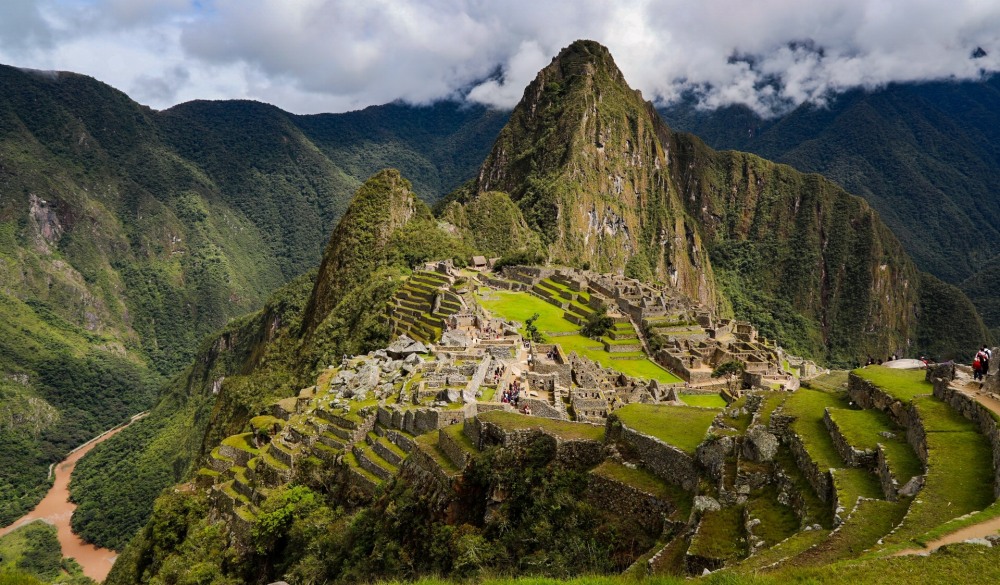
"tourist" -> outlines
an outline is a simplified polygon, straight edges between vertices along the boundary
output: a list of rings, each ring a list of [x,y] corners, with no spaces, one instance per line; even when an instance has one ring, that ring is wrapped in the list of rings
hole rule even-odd
[[[980,350],[976,355],[972,361],[972,365],[974,380],[981,380],[981,366],[982,362],[981,357],[982,351]]]
[[[981,361],[981,375],[984,379],[989,371],[989,363],[992,356],[992,353],[988,346],[984,344],[981,350],[982,354]]]

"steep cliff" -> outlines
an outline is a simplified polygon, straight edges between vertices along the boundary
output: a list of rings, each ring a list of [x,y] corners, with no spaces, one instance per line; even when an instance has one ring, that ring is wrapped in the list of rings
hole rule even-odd
[[[577,41],[565,49],[532,81],[483,165],[472,192],[504,191],[520,207],[528,224],[540,234],[550,261],[669,281],[686,294],[720,310],[754,322],[764,334],[794,351],[846,366],[871,355],[908,354],[918,351],[917,321],[939,319],[937,315],[920,315],[920,273],[896,238],[866,202],[818,175],[808,175],[745,153],[714,151],[694,136],[670,130],[639,93],[629,88],[606,48],[592,41]],[[937,347],[965,344],[968,336],[950,335],[959,328],[946,328]],[[971,320],[963,326],[974,337],[986,336],[981,324]]]
[[[667,166],[667,154],[657,136],[664,126],[658,115],[638,92],[629,88],[606,48],[592,41],[579,41],[564,49],[529,85],[480,170],[476,192],[504,191],[517,202],[529,224],[540,233],[553,263],[588,264],[596,270],[624,272],[672,281],[680,290],[712,307],[718,300],[708,257],[695,222],[687,213],[671,183]]]

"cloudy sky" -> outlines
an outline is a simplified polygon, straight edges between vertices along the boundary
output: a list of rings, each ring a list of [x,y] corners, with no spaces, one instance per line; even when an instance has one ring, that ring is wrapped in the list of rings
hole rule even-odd
[[[422,104],[445,98],[460,98],[502,107],[514,106],[526,85],[560,48],[581,37],[607,44],[631,85],[658,102],[667,102],[690,90],[707,107],[741,102],[765,114],[807,101],[819,102],[848,88],[927,79],[973,79],[1000,69],[1000,1],[990,0],[583,0],[0,0],[0,63],[39,69],[69,70],[91,75],[124,91],[140,102],[159,109],[191,99],[249,98],[272,103],[296,113],[337,112],[398,100]]]

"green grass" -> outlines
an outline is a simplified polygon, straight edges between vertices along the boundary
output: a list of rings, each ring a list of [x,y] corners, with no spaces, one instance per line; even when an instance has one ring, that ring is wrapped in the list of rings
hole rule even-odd
[[[490,290],[487,294],[477,295],[478,302],[496,316],[523,324],[536,313],[540,316],[535,323],[541,333],[569,333],[579,331],[580,327],[563,318],[563,310],[531,294],[520,292]],[[613,354],[605,351],[601,342],[578,335],[551,337],[547,340],[560,345],[565,353],[573,352],[599,363],[603,366],[633,377],[649,380],[656,380],[661,383],[668,384],[681,382],[679,378],[647,358],[639,359],[617,360],[613,357],[645,357],[644,353]],[[630,340],[622,340],[612,343],[621,344],[635,344]]]
[[[718,394],[680,394],[680,399],[686,404],[690,406],[695,406],[707,408],[726,408],[726,401]]]
[[[874,409],[862,410],[830,409],[830,416],[850,444],[856,448],[875,451],[877,444],[882,444],[890,469],[900,485],[905,484],[910,478],[923,472],[923,466],[910,446],[905,439],[905,430],[899,428],[882,412]],[[878,434],[884,431],[895,433],[895,438],[888,438]]]
[[[835,408],[845,406],[842,397],[828,392],[801,388],[785,400],[783,413],[797,418],[791,427],[799,436],[813,461],[822,469],[843,467],[844,463],[835,448],[831,436],[822,419],[826,407]]]
[[[689,550],[689,554],[718,559],[735,559],[746,555],[748,551],[742,517],[742,507],[733,506],[717,511],[707,511],[703,514],[697,534],[693,537]]]
[[[859,497],[874,499],[880,499],[884,496],[878,478],[872,473],[867,470],[858,468],[833,469],[833,484],[837,494],[839,504],[845,509],[841,516],[846,516],[855,506]]]
[[[1000,500],[997,500],[984,510],[970,514],[964,517],[955,519],[945,523],[930,531],[914,539],[918,543],[925,546],[930,542],[961,529],[976,524],[982,523],[1000,516]]]
[[[444,427],[443,432],[464,449],[468,452],[474,454],[478,452],[471,440],[463,431],[463,424],[455,424]],[[406,455],[402,450],[397,447],[396,448],[404,458]]]
[[[644,354],[637,353],[619,354],[605,352],[600,342],[585,337],[581,335],[553,337],[551,341],[560,345],[567,354],[573,350],[579,355],[600,363],[604,367],[613,369],[629,376],[649,380],[656,380],[661,383],[668,384],[680,382],[679,378],[648,359],[639,359],[617,360],[612,358],[626,356],[639,356]]]
[[[864,500],[859,504],[855,514],[846,520],[839,529],[815,547],[806,551],[788,562],[793,566],[826,565],[844,559],[855,558],[872,547],[899,522],[906,510],[906,502],[889,502],[878,500]]]
[[[260,451],[254,447],[251,441],[252,433],[242,433],[244,434],[233,435],[228,437],[222,441],[222,444],[257,455]]]
[[[791,508],[778,502],[778,494],[776,485],[769,485],[751,496],[747,503],[747,509],[751,516],[762,521],[753,530],[753,534],[764,541],[767,546],[772,546],[793,535],[799,529],[799,522]]]
[[[887,548],[904,547],[923,535],[956,518],[969,513],[984,510],[994,503],[993,495],[992,450],[986,438],[978,432],[977,427],[943,402],[929,395],[931,387],[920,371],[893,370],[887,368],[869,367],[857,371],[858,375],[872,381],[888,393],[912,403],[926,432],[928,449],[926,482],[923,489],[917,494],[901,527],[884,541]]]
[[[614,413],[622,423],[638,432],[652,436],[693,455],[698,445],[704,441],[707,431],[719,411],[714,409],[708,409],[689,406],[655,405],[634,403],[618,409]]]
[[[831,391],[846,390],[849,373],[845,370],[837,370],[824,374],[803,383],[804,386],[810,388],[818,390]]]
[[[536,313],[540,315],[535,324],[539,331],[546,332],[574,332],[580,330],[578,326],[565,320],[561,309],[531,294],[520,292],[491,290],[486,296],[479,295],[477,299],[479,304],[496,316],[523,324]]]
[[[921,370],[900,370],[878,366],[869,366],[853,370],[855,374],[862,378],[871,382],[885,391],[892,396],[904,402],[908,402],[917,396],[933,394],[933,385],[925,380],[925,372]]]
[[[506,430],[538,429],[564,440],[587,440],[604,441],[605,430],[603,426],[550,419],[539,417],[527,416],[500,410],[496,410],[477,415],[481,421],[495,424]]]

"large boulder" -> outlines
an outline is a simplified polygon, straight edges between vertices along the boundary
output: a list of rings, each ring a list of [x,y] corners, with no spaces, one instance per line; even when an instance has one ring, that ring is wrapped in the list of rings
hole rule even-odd
[[[746,432],[746,439],[743,444],[743,455],[748,459],[758,462],[767,462],[772,460],[777,453],[779,444],[777,437],[773,434],[767,431],[765,427],[761,425],[755,425]]]

